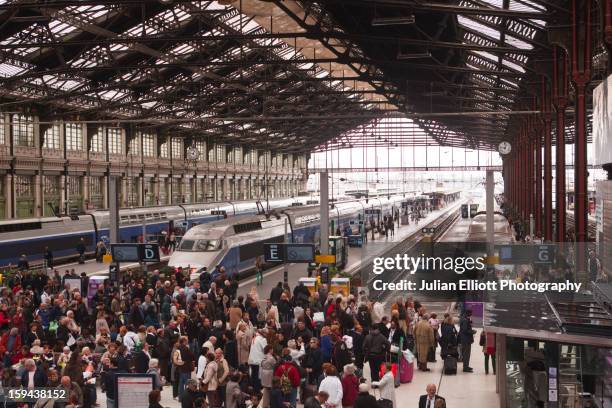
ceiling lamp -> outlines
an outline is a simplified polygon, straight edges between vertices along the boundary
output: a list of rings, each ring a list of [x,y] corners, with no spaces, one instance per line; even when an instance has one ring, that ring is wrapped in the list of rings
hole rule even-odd
[[[415,24],[415,18],[414,14],[409,16],[387,17],[374,17],[371,23],[372,26],[380,26],[401,25]]]
[[[421,59],[425,59],[433,57],[429,51],[422,53],[402,53],[400,50],[397,55],[397,59],[400,60]]]

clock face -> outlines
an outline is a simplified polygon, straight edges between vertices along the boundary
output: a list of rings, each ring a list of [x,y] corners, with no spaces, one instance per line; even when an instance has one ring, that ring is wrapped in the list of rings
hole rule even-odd
[[[196,147],[189,147],[187,151],[187,157],[192,160],[196,160],[199,156],[200,153],[199,152]]]
[[[498,149],[499,153],[503,155],[509,154],[511,151],[511,145],[510,143],[506,141],[503,141],[499,144]]]

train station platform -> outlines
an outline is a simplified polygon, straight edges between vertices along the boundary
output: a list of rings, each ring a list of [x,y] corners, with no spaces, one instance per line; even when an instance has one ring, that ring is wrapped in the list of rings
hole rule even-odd
[[[442,209],[433,211],[429,213],[416,224],[412,222],[408,225],[403,225],[396,229],[393,237],[386,237],[377,233],[373,241],[370,234],[367,242],[361,248],[353,247],[348,247],[348,263],[344,270],[349,274],[357,274],[362,265],[367,265],[368,261],[375,257],[380,255],[408,239],[414,234],[420,231],[423,226],[436,220],[451,211],[458,210],[462,201],[457,201]],[[270,292],[275,285],[283,280],[283,272],[284,266],[280,266],[271,268],[264,272],[263,284],[257,288],[260,299],[267,297]],[[299,278],[307,276],[306,264],[290,264],[288,267],[288,282],[290,287],[294,287],[298,282]],[[239,288],[239,294],[247,294],[255,284],[255,277],[240,281]]]
[[[344,270],[350,273],[355,273],[364,262],[386,251],[405,240],[418,231],[425,225],[434,221],[451,210],[458,210],[462,201],[457,201],[442,209],[430,212],[416,224],[412,222],[408,225],[402,225],[398,228],[396,223],[394,236],[387,237],[377,233],[373,241],[370,233],[367,240],[362,247],[348,247],[348,263]],[[71,263],[55,267],[62,274],[67,270],[74,270],[77,276],[84,272],[89,276],[104,276],[109,274],[109,265],[105,263],[99,263],[92,259],[87,261],[83,264]],[[280,265],[264,271],[264,283],[259,289],[260,295],[269,293],[276,283],[283,280],[282,272],[284,267]],[[289,284],[292,288],[302,276],[306,276],[306,264],[289,264]],[[255,278],[251,277],[240,282],[240,288],[247,288],[244,293],[248,292],[255,282]],[[140,267],[139,263],[120,264],[123,271]],[[161,259],[163,264],[169,260],[170,256],[163,256]]]

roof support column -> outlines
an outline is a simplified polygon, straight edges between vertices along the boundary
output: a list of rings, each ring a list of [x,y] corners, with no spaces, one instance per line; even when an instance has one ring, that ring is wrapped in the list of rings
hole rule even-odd
[[[533,175],[533,139],[531,136],[529,129],[530,122],[528,119],[525,123],[524,131],[525,137],[525,165],[527,172],[525,179],[527,183],[527,199],[526,206],[525,221],[528,225],[533,215],[534,200],[533,197],[534,193],[533,182],[534,184]]]
[[[541,130],[544,126],[537,126],[534,133],[535,167],[535,218],[536,236],[542,237],[542,139]]]
[[[566,53],[559,47],[553,47],[553,89],[552,93],[553,97],[553,102],[556,112],[556,133],[555,137],[556,149],[556,171],[555,175],[556,187],[556,214],[555,218],[556,230],[556,242],[565,242],[566,226],[566,198],[565,155],[565,112],[568,101],[568,67]]]
[[[543,237],[546,242],[552,241],[552,148],[551,125],[552,120],[550,106],[550,96],[547,79],[543,76],[542,79],[542,95],[541,99],[542,103],[543,118],[544,176],[543,178],[544,188],[543,202],[544,200]]]
[[[576,93],[575,140],[574,187],[575,195],[574,214],[576,243],[583,243],[588,241],[587,231],[588,225],[587,160],[586,97],[586,88],[591,79],[591,0],[572,0],[572,80]],[[578,278],[586,272],[586,257],[583,248],[577,248],[576,255],[576,272]]]
[[[530,192],[529,187],[529,141],[526,133],[524,124],[521,128],[521,163],[524,163],[521,167],[521,177],[520,179],[525,181],[523,185],[523,190],[521,196],[522,209],[523,217],[523,222],[529,222],[529,196]]]

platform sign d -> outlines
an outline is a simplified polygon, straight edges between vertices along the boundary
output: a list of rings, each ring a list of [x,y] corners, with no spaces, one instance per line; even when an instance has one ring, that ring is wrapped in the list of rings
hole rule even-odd
[[[265,262],[284,262],[284,245],[275,243],[264,243],[264,258]]]
[[[140,250],[141,248],[141,258],[142,262],[160,262],[159,244],[142,244]]]

